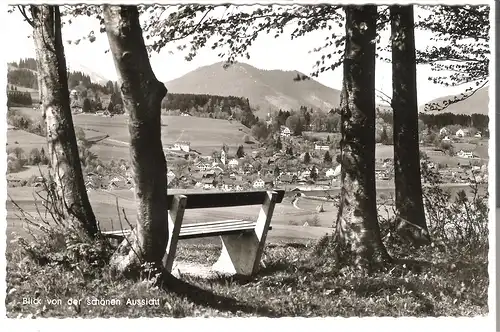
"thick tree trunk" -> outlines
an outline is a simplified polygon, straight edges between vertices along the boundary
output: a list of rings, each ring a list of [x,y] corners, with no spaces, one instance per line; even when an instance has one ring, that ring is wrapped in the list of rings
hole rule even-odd
[[[381,239],[377,216],[375,174],[375,48],[377,7],[373,5],[363,6],[346,6],[346,38],[342,100],[342,124],[341,128],[342,136],[341,147],[342,151],[341,162],[342,166],[341,177],[342,184],[340,209],[337,221],[337,230],[339,238],[349,246],[354,254],[358,265],[363,266],[375,266],[383,264],[390,259]]]
[[[397,221],[399,225],[399,234],[416,246],[428,244],[430,240],[426,223],[422,193],[420,166],[420,158],[418,136],[418,113],[416,75],[416,65],[413,5],[401,6],[390,6],[392,42],[392,62],[393,90],[392,105],[394,121],[393,139],[394,143],[394,167],[395,177]]]
[[[30,6],[33,22],[33,35],[36,49],[42,111],[46,123],[47,133],[48,149],[55,180],[61,194],[67,206],[67,212],[78,220],[91,237],[97,233],[97,223],[89,200],[84,182],[74,128],[70,106],[66,63],[62,39],[61,22],[59,7],[50,5],[38,6]]]
[[[157,80],[151,67],[143,38],[139,20],[139,14],[136,6],[114,6],[104,5],[103,10],[105,25],[119,80],[125,110],[129,117],[130,149],[131,161],[134,177],[136,202],[137,206],[137,225],[130,239],[126,239],[112,259],[112,263],[119,272],[123,273],[136,271],[140,263],[149,262],[159,269],[166,249],[168,238],[168,212],[166,206],[167,195],[166,178],[166,162],[163,151],[161,137],[161,102],[167,92],[165,86]]]

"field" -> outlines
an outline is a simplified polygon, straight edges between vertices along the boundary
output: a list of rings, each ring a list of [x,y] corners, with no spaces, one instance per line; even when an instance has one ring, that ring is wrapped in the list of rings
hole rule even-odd
[[[34,148],[40,149],[42,147],[46,148],[47,142],[45,138],[22,130],[7,130],[7,149],[12,148],[21,147],[27,154]]]
[[[162,116],[162,141],[164,145],[173,143],[179,141],[187,141],[191,142],[191,148],[203,154],[210,154],[214,150],[219,150],[225,142],[234,153],[240,144],[246,145],[243,139],[244,135],[250,134],[250,130],[235,121],[231,122],[224,120],[206,118],[173,116]],[[91,150],[99,155],[99,157],[106,161],[113,159],[128,158],[128,146],[129,138],[126,115],[121,115],[109,117],[87,114],[75,114],[73,118],[75,126],[82,128],[85,132],[88,139],[96,136],[109,135],[109,138],[104,140],[93,146]],[[32,109],[24,108],[19,108],[20,111],[27,116],[34,117],[40,114]]]

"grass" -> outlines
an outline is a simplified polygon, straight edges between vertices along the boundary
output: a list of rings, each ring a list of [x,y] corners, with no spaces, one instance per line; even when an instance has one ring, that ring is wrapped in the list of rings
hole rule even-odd
[[[93,275],[83,269],[79,271],[70,271],[60,266],[40,266],[31,262],[29,258],[14,254],[9,254],[7,268],[7,292],[6,307],[8,317],[33,315],[43,317],[179,317],[196,316],[241,317],[264,316],[274,317],[295,316],[311,317],[316,316],[474,316],[487,314],[487,262],[468,261],[464,259],[450,263],[446,256],[432,248],[411,253],[414,258],[424,262],[411,265],[397,264],[389,270],[368,275],[348,267],[339,268],[318,262],[312,254],[312,245],[295,245],[291,243],[276,243],[267,245],[266,266],[251,280],[220,277],[206,279],[190,276],[183,276],[183,282],[188,284],[188,294],[177,294],[150,285],[147,281],[137,282],[129,280],[112,278],[106,268]],[[212,264],[216,259],[221,246],[210,244],[181,244],[178,250],[178,258],[204,264]],[[21,298],[36,298],[43,300],[50,299],[62,299],[63,305],[51,305],[44,303],[37,305],[22,305]],[[140,307],[125,305],[127,298],[157,299],[159,305]],[[121,306],[93,306],[87,304],[86,299],[121,299]],[[83,299],[81,306],[66,305],[68,299]],[[194,299],[186,295],[197,293]]]
[[[43,147],[47,150],[47,142],[46,138],[27,132],[28,131],[13,129],[15,130],[7,130],[7,148],[12,148],[19,147],[23,149],[27,155],[31,150],[31,149],[35,148],[39,149]]]

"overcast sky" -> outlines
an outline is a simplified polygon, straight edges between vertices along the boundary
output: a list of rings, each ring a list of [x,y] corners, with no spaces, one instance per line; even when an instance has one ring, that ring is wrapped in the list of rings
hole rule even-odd
[[[312,73],[313,67],[319,55],[308,52],[322,43],[325,34],[317,33],[292,41],[289,37],[284,36],[276,39],[272,36],[264,35],[258,39],[250,50],[251,59],[241,61],[262,69],[298,70],[306,74]],[[115,80],[117,76],[111,54],[105,52],[108,48],[108,42],[105,34],[98,33],[99,25],[96,19],[85,17],[74,19],[72,25],[65,25],[63,29],[63,37],[64,41],[78,39],[93,29],[96,33],[97,40],[93,43],[83,41],[78,45],[70,44],[65,42],[65,51],[70,70],[79,70],[87,68],[108,79]],[[213,51],[209,48],[203,49],[193,61],[187,62],[184,58],[184,53],[175,50],[175,46],[169,46],[162,50],[159,54],[155,53],[151,56],[151,63],[157,77],[164,82],[177,78],[201,66],[209,65],[220,61],[217,50]],[[19,12],[7,15],[7,22],[3,25],[9,27],[9,32],[5,35],[7,47],[2,50],[7,61],[17,61],[21,58],[35,57],[33,41],[30,37],[32,30],[28,23],[24,21]],[[422,104],[434,98],[461,92],[464,87],[454,88],[448,88],[430,83],[427,78],[432,74],[428,66],[418,66],[417,72],[418,94],[418,103]],[[376,88],[391,96],[391,65],[377,61]],[[340,68],[335,71],[322,74],[317,80],[323,84],[336,89],[341,89],[342,73]],[[417,49],[424,49],[430,42],[431,35],[417,32],[416,39]],[[388,37],[387,33],[382,37]],[[168,52],[174,50],[174,53]]]

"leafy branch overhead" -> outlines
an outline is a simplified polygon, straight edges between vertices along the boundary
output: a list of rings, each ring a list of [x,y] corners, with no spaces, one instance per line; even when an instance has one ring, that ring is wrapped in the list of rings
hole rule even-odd
[[[159,52],[169,43],[178,42],[177,50],[187,51],[186,60],[191,61],[203,47],[221,50],[218,55],[225,60],[227,65],[236,61],[238,57],[250,58],[249,49],[261,35],[271,35],[277,38],[282,35],[288,35],[292,40],[321,31],[328,31],[327,36],[321,40],[321,44],[310,52],[320,53],[319,59],[314,66],[314,71],[311,76],[317,77],[320,73],[337,68],[342,62],[343,48],[345,37],[341,28],[344,23],[344,16],[340,6],[325,5],[313,6],[294,5],[288,6],[271,5],[267,6],[244,6],[224,5],[214,6],[192,5],[177,6],[175,12],[172,7],[156,6],[148,10],[150,17],[143,27],[149,42],[149,51]]]
[[[439,104],[432,104],[426,105],[426,110],[441,110],[452,104],[467,99],[489,83],[489,62],[490,52],[489,43],[490,39],[489,34],[490,27],[489,18],[489,6],[427,6],[428,15],[416,22],[416,28],[432,32],[433,36],[430,41],[436,42],[440,46],[430,46],[424,51],[417,51],[417,62],[423,64],[430,64],[432,69],[443,74],[428,79],[434,83],[441,84],[448,86],[455,86],[466,85],[465,92],[458,96]]]

